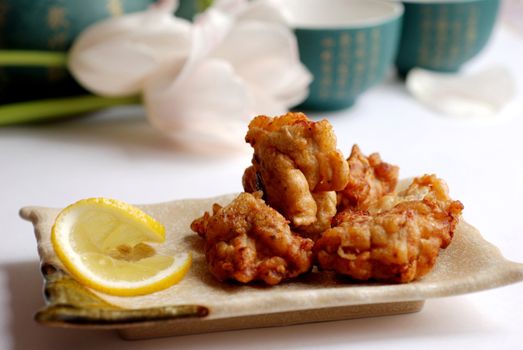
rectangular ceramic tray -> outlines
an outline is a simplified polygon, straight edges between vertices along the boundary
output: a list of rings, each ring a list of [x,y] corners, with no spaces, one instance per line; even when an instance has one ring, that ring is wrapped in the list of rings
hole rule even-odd
[[[116,329],[125,339],[137,339],[238,329],[287,325],[303,323],[406,313],[420,311],[426,299],[467,293],[502,286],[523,280],[523,265],[506,260],[496,247],[485,241],[477,230],[463,221],[458,225],[452,244],[442,251],[434,270],[422,280],[407,284],[394,285],[371,283],[357,283],[330,273],[314,271],[295,280],[272,287],[256,285],[238,285],[218,282],[207,272],[201,239],[188,228],[192,220],[211,208],[212,203],[228,204],[234,195],[206,199],[182,200],[139,207],[166,226],[167,238],[164,251],[174,253],[173,249],[193,251],[193,265],[187,275],[180,283],[160,292],[138,297],[115,297],[88,290],[72,279],[55,255],[50,242],[50,230],[59,209],[28,207],[21,210],[21,216],[34,224],[44,278],[47,306],[36,314],[36,320],[50,326],[107,329]]]

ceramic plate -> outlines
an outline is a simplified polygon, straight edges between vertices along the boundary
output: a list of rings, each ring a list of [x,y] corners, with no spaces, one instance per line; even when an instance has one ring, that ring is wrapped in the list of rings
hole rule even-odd
[[[201,239],[188,228],[192,220],[211,208],[212,203],[228,204],[235,195],[228,195],[215,198],[173,201],[159,204],[138,206],[164,224],[167,231],[167,246],[193,251],[193,265],[187,276],[178,284],[161,292],[139,297],[116,297],[94,292],[80,285],[71,278],[54,253],[50,241],[50,230],[59,209],[36,207],[26,207],[21,210],[21,216],[34,224],[45,284],[46,306],[35,315],[37,321],[50,326],[88,328],[117,329],[124,338],[135,339],[247,328],[287,325],[302,323],[404,313],[419,311],[426,299],[462,294],[506,285],[523,280],[523,265],[506,260],[496,247],[485,241],[475,228],[463,221],[459,224],[452,243],[446,250],[442,251],[434,270],[422,280],[407,284],[396,285],[372,283],[355,283],[345,278],[329,273],[314,271],[295,280],[272,287],[253,285],[244,286],[218,282],[207,272]]]

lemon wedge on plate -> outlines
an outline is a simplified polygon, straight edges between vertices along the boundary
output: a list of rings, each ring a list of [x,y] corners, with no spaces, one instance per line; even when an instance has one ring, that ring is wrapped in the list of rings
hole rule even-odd
[[[92,289],[112,295],[131,296],[147,294],[167,288],[181,280],[187,272],[191,264],[191,253],[179,253],[175,256],[163,255],[157,252],[155,248],[165,241],[165,229],[163,225],[139,209],[124,202],[105,198],[89,198],[77,202],[63,209],[58,215],[52,228],[51,239],[56,254],[75,279]]]

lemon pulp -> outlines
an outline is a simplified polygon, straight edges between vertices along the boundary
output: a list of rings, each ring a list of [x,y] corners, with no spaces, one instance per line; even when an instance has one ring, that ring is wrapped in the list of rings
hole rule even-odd
[[[175,256],[159,254],[155,248],[165,241],[165,227],[137,208],[123,202],[104,198],[90,198],[74,203],[60,212],[52,229],[51,239],[57,255],[72,275],[82,283],[96,290],[115,295],[141,295],[164,289],[181,280],[188,270],[191,263],[190,253],[180,253]]]

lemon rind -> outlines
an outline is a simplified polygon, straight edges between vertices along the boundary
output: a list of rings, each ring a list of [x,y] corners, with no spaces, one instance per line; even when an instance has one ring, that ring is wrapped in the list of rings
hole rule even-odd
[[[179,254],[175,257],[172,265],[169,268],[161,270],[157,275],[147,280],[151,282],[144,285],[141,281],[135,282],[128,282],[112,281],[101,279],[95,274],[91,274],[88,268],[82,269],[77,266],[83,265],[79,259],[71,259],[67,251],[72,255],[76,254],[72,248],[68,245],[64,247],[59,241],[58,237],[58,228],[63,224],[64,218],[79,209],[85,210],[85,206],[104,207],[118,210],[119,214],[130,221],[141,225],[145,231],[151,231],[159,236],[156,242],[160,243],[165,241],[165,227],[160,223],[139,209],[126,203],[117,200],[105,198],[89,198],[81,200],[70,205],[63,209],[57,217],[51,231],[51,241],[54,249],[59,259],[70,274],[81,283],[92,289],[106,294],[118,296],[137,296],[151,293],[166,289],[180,281],[187,273],[192,263],[192,256],[190,252]],[[125,287],[121,286],[124,283]]]

